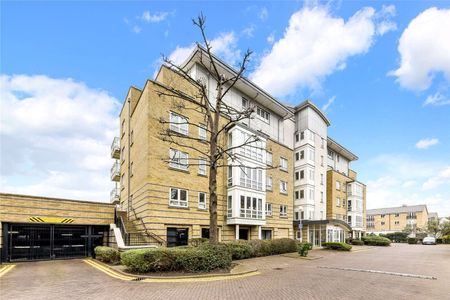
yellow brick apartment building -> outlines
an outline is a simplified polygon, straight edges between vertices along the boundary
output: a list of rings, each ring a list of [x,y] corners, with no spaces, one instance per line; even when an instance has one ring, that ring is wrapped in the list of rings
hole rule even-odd
[[[367,210],[367,232],[377,234],[381,233],[400,232],[408,225],[414,228],[426,228],[428,221],[428,211],[426,205],[415,205],[411,206],[403,205],[399,207],[381,208]]]

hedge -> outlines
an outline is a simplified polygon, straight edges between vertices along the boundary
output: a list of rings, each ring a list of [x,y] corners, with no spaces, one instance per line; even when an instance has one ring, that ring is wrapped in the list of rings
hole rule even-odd
[[[353,239],[351,242],[352,245],[357,245],[359,246],[364,245],[364,241],[357,239]]]
[[[389,246],[391,242],[392,241],[387,238],[383,237],[374,235],[369,235],[362,237],[362,241],[363,241],[365,245],[378,246]]]
[[[129,271],[141,273],[153,272],[174,271],[201,272],[208,272],[217,269],[230,268],[232,259],[229,250],[224,245],[215,245],[203,244],[196,248],[161,248],[141,250],[130,250],[121,254],[121,263],[126,266]]]
[[[338,242],[325,242],[327,243],[322,243],[322,246],[327,249],[345,251],[350,251],[352,248],[352,246],[346,243]]]
[[[94,250],[96,259],[106,263],[112,263],[117,264],[120,260],[120,254],[118,250],[114,248],[103,246],[97,246]]]
[[[445,235],[441,237],[443,245],[444,244],[450,244],[450,235]]]
[[[266,240],[262,240],[238,241],[230,242],[225,244],[231,253],[233,259],[246,259],[248,258],[265,256],[281,254],[297,251],[297,243],[295,240],[287,238],[281,238],[283,239]]]
[[[413,237],[409,237],[407,240],[407,243],[410,244],[417,244],[419,240],[417,238]]]

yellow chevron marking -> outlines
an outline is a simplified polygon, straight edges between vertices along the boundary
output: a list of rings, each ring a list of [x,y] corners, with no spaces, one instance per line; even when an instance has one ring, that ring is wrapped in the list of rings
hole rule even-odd
[[[48,217],[41,217],[34,216],[29,218],[29,220],[32,222],[45,223],[61,223],[66,224],[73,223],[74,221],[74,219],[68,218]]]
[[[122,280],[129,281],[135,280],[135,277],[127,276],[113,270],[108,267],[102,265],[92,260],[84,260],[84,262],[99,270],[108,275],[114,278]]]
[[[1,267],[0,268],[0,277],[4,276],[7,273],[15,267],[15,265],[6,265]]]

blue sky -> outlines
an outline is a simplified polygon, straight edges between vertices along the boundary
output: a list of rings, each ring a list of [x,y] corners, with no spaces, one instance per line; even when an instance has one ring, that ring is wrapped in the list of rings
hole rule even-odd
[[[207,34],[215,41],[218,55],[235,65],[248,47],[254,52],[247,75],[286,104],[296,104],[308,98],[324,109],[331,122],[329,134],[360,157],[352,166],[368,186],[368,207],[374,207],[424,203],[441,215],[450,215],[450,25],[450,1],[358,1],[302,2],[296,1],[218,2],[123,2],[115,1],[51,2],[1,1],[1,93],[2,97],[1,162],[1,191],[7,191],[107,201],[110,187],[108,148],[118,126],[116,117],[130,84],[141,87],[147,78],[152,78],[163,53],[178,61],[201,36],[190,20],[201,11],[207,16]],[[283,75],[274,77],[278,65]]]

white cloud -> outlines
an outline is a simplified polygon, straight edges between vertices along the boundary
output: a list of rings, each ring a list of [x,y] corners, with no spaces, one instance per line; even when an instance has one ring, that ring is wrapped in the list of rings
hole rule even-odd
[[[381,17],[373,8],[367,7],[358,11],[346,21],[342,18],[334,16],[326,6],[306,6],[291,16],[283,37],[275,42],[271,50],[264,56],[255,71],[250,75],[251,79],[276,96],[285,96],[300,88],[307,87],[315,90],[320,89],[321,81],[327,76],[338,70],[344,69],[347,61],[350,57],[366,53],[374,42],[376,35],[386,32],[386,28],[378,31],[378,27],[390,19],[385,15]]]
[[[323,105],[322,108],[323,111],[327,111],[329,107],[333,104],[336,98],[336,96],[332,96],[331,99],[330,97],[326,104]]]
[[[433,189],[440,186],[444,184],[447,184],[447,186],[450,191],[450,166],[443,168],[437,175],[436,175],[430,178],[425,182],[424,183],[422,187],[425,190]]]
[[[2,191],[6,192],[107,201],[111,183],[109,179],[109,169],[112,162],[110,158],[110,145],[118,130],[118,122],[117,117],[120,106],[119,101],[104,91],[90,88],[83,83],[68,79],[56,79],[41,75],[34,76],[22,75],[0,75],[1,116],[0,125],[0,135],[2,143],[0,161]]]
[[[401,86],[413,90],[423,91],[429,88],[436,73],[442,72],[448,82],[450,82],[450,9],[439,9],[434,7],[426,10],[421,13],[409,23],[408,27],[404,31],[400,39],[398,48],[401,58],[400,67],[396,70],[388,73],[397,77],[397,80]]]
[[[414,146],[418,149],[427,149],[430,147],[439,143],[439,140],[435,138],[428,138],[420,140]]]
[[[396,15],[396,9],[394,5],[383,5],[381,10],[376,16],[377,20],[379,20],[379,23],[377,27],[377,34],[379,35],[383,35],[388,32],[392,31],[396,31],[397,27],[396,23],[390,20],[390,19]]]
[[[137,34],[139,34],[141,32],[142,28],[136,25],[135,24],[132,28],[132,31]]]
[[[235,65],[237,64],[241,57],[241,53],[237,45],[238,40],[234,33],[235,32],[225,32],[227,33],[222,33],[218,36],[210,41],[212,52],[220,57],[225,60],[228,64]],[[190,46],[184,47],[177,46],[175,50],[168,56],[171,61],[176,64],[182,64],[189,55],[193,50],[196,44],[191,44]]]
[[[159,12],[152,14],[148,11],[144,11],[142,15],[139,18],[143,21],[149,23],[158,23],[164,21],[169,15],[169,13],[167,12]]]
[[[269,44],[273,44],[275,40],[275,36],[274,33],[272,33],[267,37],[267,41]]]
[[[263,21],[267,20],[267,19],[269,15],[268,11],[266,7],[265,7],[261,8],[261,9],[258,14],[259,19],[261,19]]]
[[[436,94],[430,95],[428,96],[424,102],[424,106],[430,105],[435,106],[437,106],[450,105],[450,97],[448,97],[444,95],[439,92],[434,93]]]
[[[241,33],[245,36],[250,38],[251,37],[255,36],[254,35],[255,27],[256,29],[255,24],[254,26],[253,24],[243,29]]]
[[[369,171],[371,179],[367,180],[367,207],[370,209],[375,208],[399,206],[403,204],[411,205],[422,204],[426,204],[429,211],[436,211],[441,215],[450,215],[450,166],[447,161],[435,160],[416,159],[408,156],[396,154],[385,154],[365,162],[366,166]],[[365,176],[369,175],[362,172],[359,174]]]

